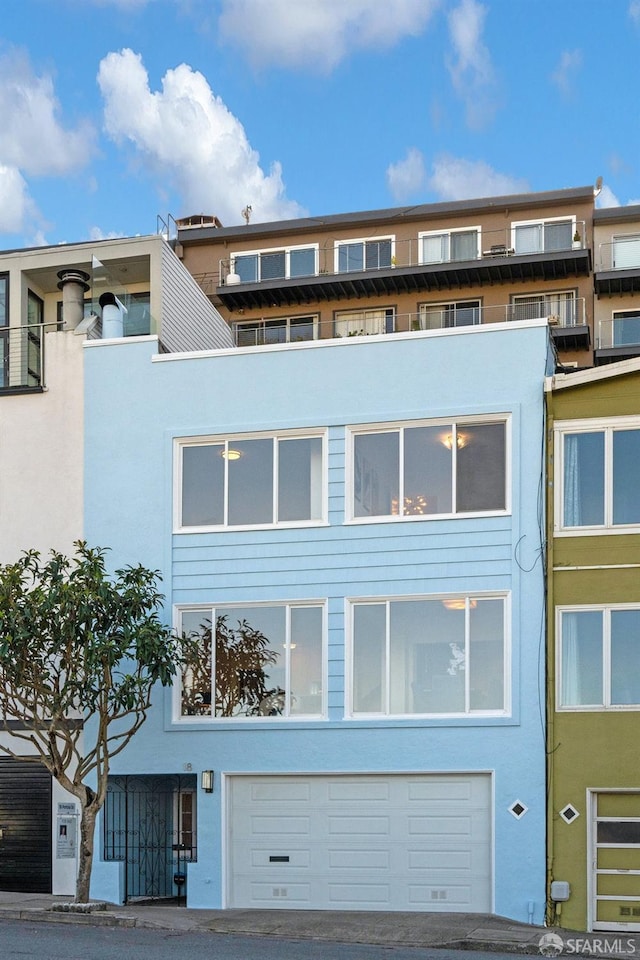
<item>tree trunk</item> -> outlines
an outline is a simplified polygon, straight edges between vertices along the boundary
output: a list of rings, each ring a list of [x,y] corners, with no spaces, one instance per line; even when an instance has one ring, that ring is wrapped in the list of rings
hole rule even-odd
[[[87,805],[83,805],[80,824],[79,866],[76,884],[76,890],[75,903],[88,903],[90,894],[90,885],[94,848],[95,823],[99,807],[93,801]]]

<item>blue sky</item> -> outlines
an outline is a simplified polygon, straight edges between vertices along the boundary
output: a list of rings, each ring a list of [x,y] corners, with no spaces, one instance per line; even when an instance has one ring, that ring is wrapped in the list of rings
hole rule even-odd
[[[602,175],[601,207],[640,202],[640,0],[55,0],[3,0],[0,34],[0,248],[156,233],[158,219],[203,212],[217,215],[226,226],[242,222],[241,210],[251,204],[252,222],[591,184]]]

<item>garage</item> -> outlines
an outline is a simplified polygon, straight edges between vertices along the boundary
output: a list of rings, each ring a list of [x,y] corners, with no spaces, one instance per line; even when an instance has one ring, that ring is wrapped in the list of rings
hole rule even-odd
[[[44,767],[34,762],[3,758],[0,762],[0,890],[36,893],[51,893],[52,881],[51,799],[52,795],[51,776]]]
[[[451,911],[490,912],[492,907],[491,844],[491,779],[489,774],[425,774],[359,775],[330,775],[231,776],[227,778],[228,821],[227,906],[235,908],[265,908]]]

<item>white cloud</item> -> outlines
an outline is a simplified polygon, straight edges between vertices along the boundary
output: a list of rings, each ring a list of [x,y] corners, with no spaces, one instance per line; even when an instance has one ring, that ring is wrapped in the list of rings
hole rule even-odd
[[[90,158],[94,145],[94,131],[88,123],[82,122],[74,128],[64,128],[59,118],[60,111],[51,76],[44,74],[36,76],[26,56],[16,51],[0,58],[0,115],[2,119],[0,126],[0,162],[17,168],[29,175],[63,175],[85,164]]]
[[[629,13],[630,17],[634,20],[636,24],[640,25],[640,0],[631,0],[631,3],[629,5]]]
[[[20,173],[15,167],[0,165],[0,233],[16,233],[22,230],[26,220],[35,216],[37,212],[34,204],[29,194],[26,182]]]
[[[103,231],[99,226],[92,226],[89,231],[89,239],[96,242],[109,239],[119,239],[128,236],[128,234],[113,231],[107,232]]]
[[[442,155],[434,160],[429,181],[430,188],[444,201],[507,195],[526,192],[530,189],[527,181],[497,172],[483,161],[471,161],[446,155]]]
[[[242,124],[212,91],[203,75],[184,64],[164,74],[161,91],[151,93],[146,70],[139,55],[126,49],[118,53],[109,53],[100,64],[98,80],[104,100],[104,120],[107,133],[117,143],[130,142],[145,165],[145,172],[154,171],[161,186],[169,182],[180,194],[182,205],[181,215],[203,212],[217,215],[225,224],[240,223],[242,210],[247,203],[252,204],[254,221],[264,221],[302,216],[306,213],[298,204],[286,198],[281,167],[276,161],[268,174],[263,171],[258,153],[251,147]]]
[[[386,172],[387,184],[394,199],[400,202],[406,200],[424,188],[426,178],[423,154],[416,148],[410,148],[407,152],[406,157],[394,164],[390,164]]]
[[[553,82],[564,96],[570,96],[573,91],[575,77],[582,64],[582,54],[580,50],[575,50],[571,51],[563,51],[558,65],[555,71],[550,75]]]
[[[273,64],[290,68],[313,69],[328,72],[355,49],[391,47],[407,36],[418,36],[424,29],[433,12],[440,6],[440,0],[330,0],[224,0],[219,25],[221,38],[241,48],[253,65],[259,67]]]
[[[494,70],[489,52],[482,40],[482,31],[487,8],[475,0],[461,0],[460,4],[449,14],[448,21],[454,57],[449,60],[448,67],[454,88],[465,104],[466,120],[469,127],[479,129],[487,125],[492,119],[499,105],[499,100]]]
[[[618,198],[608,186],[604,185],[596,200],[595,204],[597,208],[608,207],[615,207],[622,206]]]

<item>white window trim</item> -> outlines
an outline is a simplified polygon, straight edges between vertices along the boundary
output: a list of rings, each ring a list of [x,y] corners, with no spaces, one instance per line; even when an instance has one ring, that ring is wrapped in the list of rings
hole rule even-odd
[[[264,255],[281,253],[285,253],[285,279],[292,279],[290,275],[290,253],[297,250],[313,249],[315,257],[315,266],[314,273],[310,276],[317,276],[319,271],[319,244],[316,242],[296,245],[286,245],[268,248],[263,248],[239,251],[235,251],[230,254],[230,272],[235,273],[235,262],[236,258],[252,256],[258,257],[258,270],[260,273],[260,257]],[[268,282],[270,281],[263,281],[259,275],[257,282]]]
[[[447,593],[411,595],[385,595],[378,597],[349,597],[345,599],[345,719],[353,722],[377,720],[439,720],[464,719],[471,722],[487,718],[512,717],[512,687],[511,683],[512,667],[511,595],[509,591],[461,591],[456,593]],[[389,604],[396,602],[419,600],[434,601],[463,600],[503,599],[504,632],[503,637],[504,646],[503,679],[504,707],[500,710],[471,710],[467,712],[413,713],[394,714],[389,712],[367,713],[362,712],[354,713],[353,704],[354,668],[353,658],[354,622],[354,608],[360,604],[387,604],[385,695],[387,710],[389,705],[389,651],[390,643],[389,620]],[[469,694],[469,671],[465,673],[465,699]],[[468,617],[465,626],[465,641],[468,642]]]
[[[182,613],[202,610],[204,616],[209,612],[213,623],[214,611],[233,607],[254,608],[265,608],[282,607],[286,608],[286,629],[289,634],[291,612],[292,608],[320,608],[322,617],[321,660],[321,712],[317,714],[286,714],[275,716],[221,717],[212,716],[182,716],[182,679],[178,672],[172,687],[172,722],[181,726],[205,725],[218,727],[253,724],[270,725],[319,723],[327,720],[328,710],[328,642],[327,603],[326,599],[280,600],[253,602],[237,601],[227,601],[216,603],[190,603],[173,605],[173,625],[176,632],[180,633]],[[290,650],[286,649],[286,676],[289,676],[289,666]],[[212,700],[214,699],[215,683],[212,657]]]
[[[554,426],[554,537],[606,536],[625,534],[636,532],[640,529],[640,524],[612,525],[613,503],[611,441],[612,433],[620,429],[633,429],[640,430],[640,417],[622,416],[624,417],[585,419],[558,421]],[[605,502],[605,521],[602,525],[563,527],[564,507],[564,435],[568,433],[596,433],[605,432],[604,496]]]
[[[282,326],[286,326],[287,334],[287,343],[292,342],[290,338],[292,321],[309,319],[313,321],[313,340],[318,340],[319,320],[319,313],[302,313],[304,314],[289,315],[281,317],[259,317],[251,319],[235,320],[233,324],[234,333],[243,328],[248,329],[255,329],[256,327],[264,331],[268,325],[280,323]]]
[[[345,487],[345,525],[354,525],[386,523],[433,522],[443,520],[469,519],[499,516],[510,516],[512,507],[512,414],[506,413],[455,417],[430,420],[417,420],[380,423],[351,425],[346,428]],[[505,508],[500,510],[412,515],[405,516],[389,514],[367,517],[357,517],[353,516],[355,459],[354,454],[354,440],[357,435],[373,433],[396,432],[404,428],[450,426],[454,425],[460,429],[473,424],[505,423]],[[399,470],[399,476],[402,477],[403,469],[401,444]],[[452,474],[452,490],[455,494],[456,479],[455,470]]]
[[[523,227],[565,222],[571,222],[571,237],[575,236],[577,224],[577,219],[575,215],[564,215],[566,216],[546,217],[521,221],[512,221],[511,226],[511,246],[515,251],[516,247],[516,228]],[[539,253],[545,253],[543,248]]]
[[[173,440],[173,488],[174,492],[173,515],[173,534],[218,532],[222,531],[230,533],[251,530],[319,527],[328,525],[328,430],[312,430],[271,431],[256,433],[227,433],[220,435],[213,434],[205,436],[178,437]],[[183,450],[188,447],[223,443],[231,439],[238,441],[260,439],[285,440],[298,438],[321,438],[321,516],[317,519],[294,521],[279,521],[261,524],[248,524],[182,525],[182,478]],[[278,495],[277,476],[277,464],[274,457],[274,504]],[[224,489],[225,503],[229,490]]]
[[[480,259],[482,250],[482,225],[469,225],[455,228],[443,228],[439,230],[419,231],[418,236],[419,252],[418,263],[427,265],[433,263],[450,263],[452,259],[437,261],[424,261],[422,254],[422,240],[426,238],[440,236],[446,236],[450,237],[454,234],[459,233],[467,233],[475,231],[477,236],[477,240],[476,259]]]
[[[640,611],[640,603],[631,603],[557,605],[555,615],[555,646],[556,686],[555,708],[558,713],[588,713],[601,712],[611,713],[640,711],[640,704],[615,704],[607,703],[591,705],[562,705],[561,698],[563,682],[562,665],[562,633],[561,626],[563,613],[580,612],[603,612],[603,683],[604,701],[611,699],[611,634],[610,615],[612,611],[625,610]]]
[[[334,245],[334,271],[336,274],[345,272],[339,270],[339,251],[342,246],[360,243],[364,245],[368,243],[391,241],[391,263],[389,267],[384,267],[380,269],[391,269],[395,256],[395,248],[396,240],[395,235],[380,236],[358,237],[345,239],[335,240]],[[362,272],[366,272],[370,269],[363,265]],[[357,271],[347,271],[350,272],[359,272]]]

